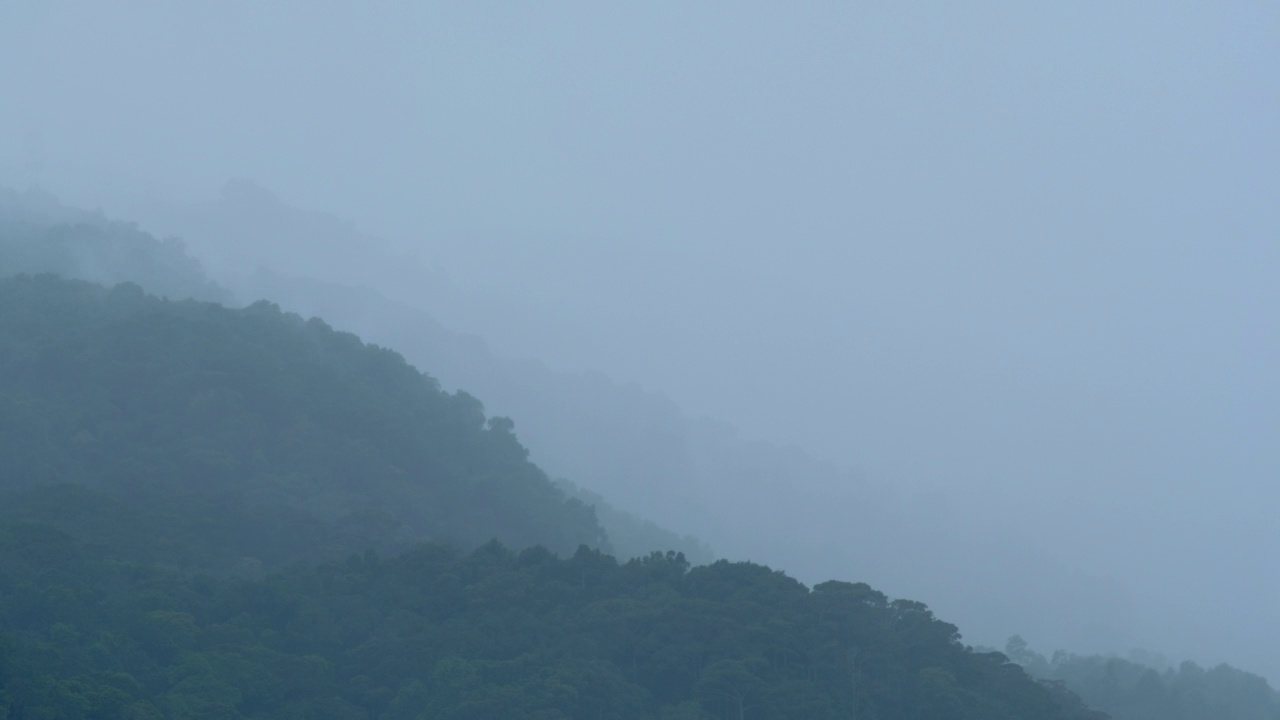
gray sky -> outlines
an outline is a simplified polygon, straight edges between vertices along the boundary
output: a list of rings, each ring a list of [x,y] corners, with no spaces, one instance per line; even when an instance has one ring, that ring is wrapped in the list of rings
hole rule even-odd
[[[666,392],[688,411],[727,419],[751,436],[793,444],[926,494],[946,493],[957,512],[1009,521],[1086,571],[1119,577],[1156,623],[1177,627],[1174,647],[1280,674],[1255,630],[1280,633],[1276,517],[1280,441],[1280,5],[1273,2],[869,3],[495,3],[127,2],[0,0],[0,180],[40,184],[67,199],[127,215],[148,199],[207,200],[231,177],[249,177],[303,206],[334,212],[416,254],[484,301],[448,317],[507,353],[567,369],[595,369]]]

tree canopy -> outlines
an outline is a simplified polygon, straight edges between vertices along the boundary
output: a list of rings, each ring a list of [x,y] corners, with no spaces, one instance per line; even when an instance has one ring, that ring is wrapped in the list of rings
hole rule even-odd
[[[371,552],[317,565],[297,565],[262,579],[185,574],[128,561],[43,524],[8,522],[0,534],[0,716],[12,718],[525,718],[538,720],[620,718],[760,718],[1079,719],[1101,717],[1082,708],[1073,696],[1036,683],[999,653],[975,653],[958,643],[954,627],[939,622],[919,603],[895,602],[864,585],[831,582],[811,589],[758,564],[721,562],[693,568],[677,553],[659,553],[624,563],[585,547],[565,559],[536,546],[516,553],[494,542],[465,553],[448,546],[422,545],[387,560]]]

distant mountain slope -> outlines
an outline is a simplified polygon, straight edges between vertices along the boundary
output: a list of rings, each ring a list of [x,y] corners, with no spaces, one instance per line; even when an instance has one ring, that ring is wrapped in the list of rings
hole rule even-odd
[[[0,187],[0,275],[51,273],[74,279],[88,280],[110,286],[122,282],[135,282],[153,294],[179,299],[191,298],[229,303],[231,294],[208,279],[199,262],[187,254],[182,243],[175,239],[159,240],[140,230],[133,224],[109,220],[99,213],[90,213],[63,205],[50,195],[34,190],[21,193]]]
[[[581,544],[608,546],[592,510],[562,492],[530,461],[504,418],[486,419],[481,403],[465,393],[448,394],[396,354],[261,302],[241,311],[193,301],[167,302],[145,294],[133,284],[111,289],[44,276],[0,280],[0,457],[5,457],[3,512],[31,511],[71,530],[92,522],[92,506],[117,504],[157,532],[190,532],[191,526],[167,522],[168,515],[209,513],[210,546],[235,551],[215,560],[224,565],[247,557],[274,564],[304,557],[330,557],[370,546],[392,548],[425,538],[474,546],[496,538],[516,548],[542,544],[558,552],[572,552]],[[67,484],[95,494],[77,505],[48,501],[48,492],[75,499]],[[154,560],[178,563],[183,558],[164,555],[165,542],[156,542]],[[275,516],[291,518],[299,532],[284,534]],[[173,546],[201,547],[175,535]]]
[[[1058,651],[1050,659],[1031,650],[1022,638],[1015,636],[1007,645],[1007,655],[1038,679],[1058,683],[1077,694],[1092,707],[1105,711],[1116,720],[1280,720],[1280,695],[1261,677],[1224,664],[1207,669],[1190,662],[1183,662],[1177,667],[1153,667],[1139,660],[1104,656],[1084,656]]]
[[[585,489],[565,479],[557,479],[556,484],[569,495],[594,508],[598,518],[619,558],[625,560],[649,555],[657,548],[681,553],[694,565],[709,564],[717,558],[712,549],[696,537],[690,535],[680,536],[663,527],[614,506],[598,494]]]

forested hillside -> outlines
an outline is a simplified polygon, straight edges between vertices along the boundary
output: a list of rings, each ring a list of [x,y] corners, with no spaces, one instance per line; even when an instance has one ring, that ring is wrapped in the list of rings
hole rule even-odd
[[[998,653],[972,652],[921,603],[892,600],[865,585],[830,582],[808,590],[780,573],[745,562],[691,568],[685,554],[655,553],[621,564],[601,551],[681,548],[699,562],[710,558],[705,545],[638,519],[569,480],[553,481],[531,462],[509,419],[487,418],[480,402],[465,392],[448,393],[394,353],[262,301],[243,309],[153,297],[131,282],[109,288],[48,274],[0,279],[0,603],[0,717],[669,718],[751,717],[974,718],[1092,718],[1072,693],[1121,720],[1234,718],[1276,720],[1278,704],[1264,680],[1224,666],[1206,672],[1191,664],[1163,673],[1113,659],[1056,655],[1051,663],[1017,645],[1008,650],[1040,684]],[[67,209],[42,196],[7,194],[0,210],[0,273],[49,272],[111,281],[139,279],[179,297],[229,298],[176,241],[160,242],[135,227]],[[772,497],[777,458],[722,437],[718,457],[746,490]],[[725,496],[719,510],[738,513],[746,499]],[[543,398],[560,385],[525,390]]]
[[[505,418],[486,419],[481,403],[465,393],[448,394],[395,353],[367,345],[316,320],[304,321],[263,302],[240,311],[193,301],[173,302],[157,299],[128,284],[111,289],[44,276],[0,280],[0,451],[5,460],[3,513],[34,512],[68,528],[98,522],[96,508],[116,506],[135,517],[136,543],[157,561],[183,564],[194,551],[209,555],[200,564],[231,563],[248,558],[274,565],[302,557],[330,557],[372,546],[388,550],[428,538],[475,546],[496,538],[517,548],[539,543],[560,552],[607,544],[591,508],[564,495],[527,457]]]
[[[20,273],[48,273],[110,285],[122,282],[134,282],[147,292],[177,300],[192,298],[228,303],[244,300],[210,279],[200,261],[190,255],[184,242],[173,238],[161,240],[139,229],[135,224],[108,219],[100,213],[88,212],[62,204],[49,194],[34,190],[19,192],[0,188],[0,278]],[[709,549],[696,539],[671,532],[657,524],[584,489],[566,477],[557,481],[574,489],[572,496],[597,507],[599,521],[611,538],[613,549],[624,557],[644,555],[656,548],[682,550],[690,559],[705,563],[713,558]],[[405,329],[413,336],[413,348],[436,347],[441,351],[414,359],[419,365],[457,374],[457,348],[467,344],[462,337],[437,326],[414,323]],[[307,311],[307,315],[351,319],[353,309],[364,306],[353,298],[351,307],[331,306],[324,312]],[[239,236],[231,231],[223,239],[234,248]],[[247,298],[276,297],[272,292]],[[482,369],[488,362],[472,357]],[[476,377],[486,377],[483,368]],[[422,365],[423,359],[437,363]],[[296,257],[307,257],[305,250]],[[483,381],[477,387],[488,388]]]
[[[692,570],[683,556],[667,552],[622,565],[595,549],[607,543],[590,508],[565,496],[527,458],[505,418],[486,419],[478,400],[446,392],[394,354],[261,302],[241,311],[201,302],[160,300],[127,283],[111,289],[49,276],[22,276],[0,281],[0,516],[0,704],[9,718],[174,717],[490,718],[785,717],[1089,718],[1072,697],[1040,686],[999,654],[976,654],[920,603],[890,600],[866,586],[832,582],[811,590],[767,567],[722,562]],[[449,543],[412,546],[425,538]]]

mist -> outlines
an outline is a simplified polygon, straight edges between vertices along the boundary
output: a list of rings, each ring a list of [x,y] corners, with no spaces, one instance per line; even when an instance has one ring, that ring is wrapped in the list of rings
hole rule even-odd
[[[374,289],[383,300],[479,339],[491,361],[540,368],[514,378],[609,378],[579,391],[594,402],[615,392],[659,406],[642,425],[673,436],[671,458],[693,446],[730,448],[648,476],[591,478],[538,429],[549,422],[499,387],[473,389],[492,411],[511,414],[538,462],[724,554],[746,551],[810,582],[834,576],[882,581],[890,593],[915,593],[978,643],[1021,631],[1034,644],[1123,651],[1133,646],[1207,662],[1227,661],[1280,679],[1280,664],[1260,639],[1278,634],[1274,480],[1280,467],[1280,243],[1280,7],[1262,3],[996,4],[647,5],[630,7],[275,3],[129,4],[48,1],[0,5],[0,183],[44,188],[71,202],[183,238],[214,275],[243,294],[285,295],[288,276]],[[451,378],[413,356],[411,331],[394,339],[378,309],[351,328],[394,347],[456,387],[483,383],[474,362],[459,362]],[[681,478],[743,477],[742,487],[686,488]],[[773,503],[788,482],[803,502]]]

